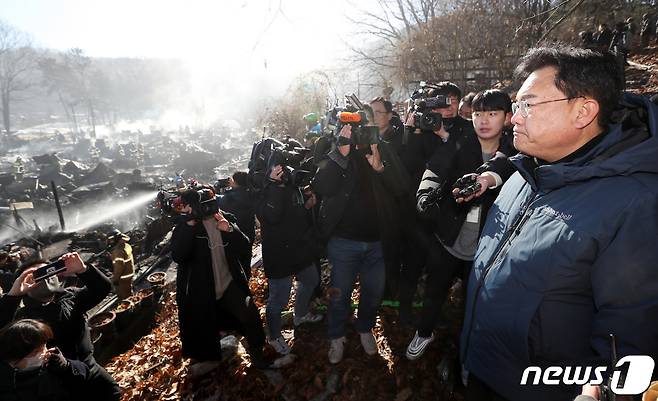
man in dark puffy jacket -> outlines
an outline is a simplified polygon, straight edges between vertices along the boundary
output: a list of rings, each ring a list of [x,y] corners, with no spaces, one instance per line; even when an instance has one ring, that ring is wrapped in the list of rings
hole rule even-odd
[[[311,192],[304,193],[302,189],[283,179],[284,167],[276,164],[272,169],[260,199],[257,203],[257,211],[261,227],[263,263],[265,273],[268,279],[268,289],[269,293],[266,309],[266,316],[269,332],[269,343],[281,356],[290,353],[290,349],[281,332],[281,312],[289,303],[293,274],[297,281],[294,315],[294,325],[317,322],[323,317],[310,312],[310,303],[315,289],[319,282],[319,275],[314,262],[317,258],[316,244],[310,211],[315,205],[315,195]]]
[[[490,211],[480,239],[469,283],[464,326],[461,341],[461,356],[467,383],[466,400],[570,400],[581,392],[580,383],[567,385],[562,369],[570,365],[572,379],[575,366],[608,366],[610,362],[610,333],[615,335],[618,358],[631,354],[658,357],[658,327],[654,324],[658,313],[658,246],[658,165],[655,158],[658,151],[658,109],[646,99],[631,95],[624,96],[619,110],[615,111],[621,92],[620,74],[612,56],[569,47],[531,49],[516,70],[525,80],[513,105],[514,145],[522,153],[511,159],[518,170],[506,183]],[[552,374],[541,375],[558,384],[536,384],[533,375],[522,385],[524,372],[530,365]]]

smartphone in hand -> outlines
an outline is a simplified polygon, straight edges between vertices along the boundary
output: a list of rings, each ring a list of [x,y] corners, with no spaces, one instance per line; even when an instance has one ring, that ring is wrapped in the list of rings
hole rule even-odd
[[[46,279],[66,270],[66,268],[64,260],[60,258],[60,259],[38,268],[33,272],[33,278],[35,282],[41,281]]]

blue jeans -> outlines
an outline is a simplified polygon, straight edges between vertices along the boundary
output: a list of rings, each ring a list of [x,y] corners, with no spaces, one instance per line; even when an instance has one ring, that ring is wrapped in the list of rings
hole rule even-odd
[[[266,319],[268,326],[270,339],[275,339],[281,336],[281,311],[288,305],[292,283],[292,276],[288,276],[280,279],[268,279],[268,287],[269,294],[266,307]],[[301,317],[306,315],[309,311],[310,302],[315,288],[319,281],[318,273],[315,265],[311,264],[296,274],[297,282],[296,298],[294,309],[295,316]]]
[[[332,236],[327,247],[328,258],[332,265],[328,313],[328,339],[336,339],[344,336],[346,330],[345,326],[351,314],[351,296],[358,274],[360,283],[360,289],[358,315],[355,324],[356,331],[360,333],[368,332],[374,327],[378,308],[380,304],[385,285],[385,269],[382,246],[381,242],[361,242]]]

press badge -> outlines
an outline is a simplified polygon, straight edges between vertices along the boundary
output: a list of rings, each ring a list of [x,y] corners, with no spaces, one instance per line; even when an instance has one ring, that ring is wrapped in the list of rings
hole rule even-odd
[[[472,207],[467,215],[466,220],[466,222],[471,223],[477,223],[479,222],[480,212],[481,206],[476,206]]]

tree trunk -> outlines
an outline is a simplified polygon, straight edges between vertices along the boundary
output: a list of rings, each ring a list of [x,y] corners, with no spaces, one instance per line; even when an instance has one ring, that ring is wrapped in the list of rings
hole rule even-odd
[[[79,125],[78,124],[76,114],[75,107],[72,102],[70,105],[72,119],[75,129],[76,134],[80,133]]]
[[[57,95],[58,93],[58,99],[63,108],[67,118],[67,120],[71,121],[71,118],[70,113],[68,109],[67,104],[63,98],[62,94],[58,90]]]
[[[10,121],[10,93],[4,92],[2,95],[2,101],[3,121],[3,125],[6,132],[7,137],[9,137],[11,124]]]
[[[89,114],[93,138],[96,138],[96,134],[95,125],[96,125],[95,116],[93,105],[91,100],[88,100],[88,104]]]

